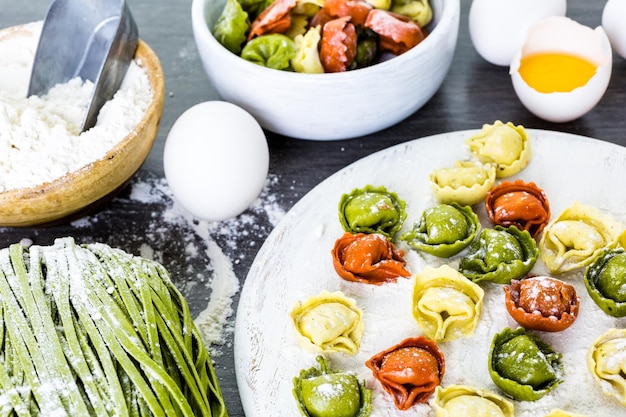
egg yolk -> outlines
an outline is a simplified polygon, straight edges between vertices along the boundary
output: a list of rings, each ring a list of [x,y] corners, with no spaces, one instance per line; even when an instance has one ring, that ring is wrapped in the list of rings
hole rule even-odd
[[[522,58],[520,65],[519,72],[521,76],[527,84],[539,92],[543,93],[562,92],[569,92],[584,85],[592,78],[596,71],[597,66],[583,58],[572,55],[553,53],[546,54],[534,54]]]

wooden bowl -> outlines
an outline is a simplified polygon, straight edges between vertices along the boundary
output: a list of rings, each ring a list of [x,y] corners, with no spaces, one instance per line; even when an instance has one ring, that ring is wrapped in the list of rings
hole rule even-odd
[[[147,157],[151,149],[157,134],[162,114],[164,98],[164,79],[160,61],[152,49],[140,39],[135,56],[137,63],[146,70],[153,93],[152,99],[142,119],[129,134],[116,145],[102,158],[51,182],[28,188],[14,189],[0,192],[0,226],[23,227],[58,223],[78,214],[97,207],[125,186]],[[19,31],[19,26],[0,31],[0,39],[13,33]]]

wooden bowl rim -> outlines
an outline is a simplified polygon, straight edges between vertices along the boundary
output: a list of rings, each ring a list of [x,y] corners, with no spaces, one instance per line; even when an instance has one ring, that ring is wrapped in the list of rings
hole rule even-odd
[[[140,137],[137,133],[144,130],[155,114],[157,115],[157,125],[160,121],[163,107],[164,95],[164,74],[158,56],[145,41],[139,39],[137,50],[135,54],[135,62],[146,71],[152,91],[152,98],[142,118],[131,131],[107,152],[104,156],[62,176],[51,181],[30,187],[13,189],[0,192],[0,203],[5,204],[19,204],[25,206],[28,202],[45,194],[50,195],[64,190],[87,172],[92,170],[112,159],[135,140],[141,139],[150,141],[150,149],[156,139],[156,133],[148,137]],[[31,226],[43,223],[37,219],[42,216],[33,215],[31,220],[21,214],[19,221],[16,216],[15,222],[7,222],[0,218],[0,227],[7,226],[26,225]],[[8,34],[18,33],[30,24],[24,24],[0,30],[0,41]],[[84,206],[88,206],[98,199],[91,201],[85,201]],[[68,215],[77,210],[72,210],[65,213]],[[148,156],[149,150],[144,158]]]

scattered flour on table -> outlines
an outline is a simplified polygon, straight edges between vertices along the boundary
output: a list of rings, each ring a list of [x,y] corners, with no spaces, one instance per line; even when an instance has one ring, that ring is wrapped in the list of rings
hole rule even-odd
[[[240,245],[244,242],[262,242],[284,216],[286,212],[280,206],[277,196],[272,193],[272,187],[278,183],[278,176],[270,175],[260,196],[244,214],[229,220],[218,222],[200,221],[184,210],[174,199],[165,179],[140,172],[131,181],[129,198],[133,204],[157,205],[161,211],[154,213],[143,233],[143,241],[139,248],[139,255],[162,263],[169,253],[177,251],[184,252],[183,262],[186,266],[181,277],[174,282],[188,299],[210,293],[208,297],[194,299],[194,306],[206,302],[206,307],[195,314],[195,322],[212,356],[221,356],[221,346],[228,347],[234,330],[233,304],[240,289],[240,280],[235,271],[238,264],[244,260],[245,254]],[[72,227],[87,228],[94,222],[102,221],[99,214],[92,217],[85,217],[73,222]],[[173,249],[167,246],[174,243],[182,245],[182,249]],[[173,230],[179,231],[181,235],[172,236]]]
[[[94,85],[91,81],[84,82],[78,77],[52,88],[47,95],[26,97],[33,62],[43,22],[34,22],[27,25],[13,36],[0,38],[0,191],[31,187],[52,181],[102,158],[111,149],[125,137],[141,119],[151,100],[152,92],[146,72],[136,62],[132,62],[119,90],[111,100],[104,105],[100,112],[96,126],[81,134],[81,126]]]

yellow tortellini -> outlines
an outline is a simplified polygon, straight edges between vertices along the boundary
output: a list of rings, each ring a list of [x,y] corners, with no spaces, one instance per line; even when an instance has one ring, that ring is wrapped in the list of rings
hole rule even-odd
[[[514,406],[512,402],[501,396],[486,390],[463,385],[451,385],[444,388],[438,386],[435,392],[434,405],[436,417],[459,417],[463,416],[480,417],[514,417]]]
[[[615,242],[609,247],[613,248],[621,248],[626,250],[626,230],[624,230],[618,237]]]
[[[480,286],[467,279],[459,272],[446,265],[437,268],[425,267],[423,271],[416,276],[413,298],[413,315],[425,335],[436,341],[450,341],[462,336],[468,336],[472,334],[480,317],[483,302],[484,292]]]
[[[322,291],[319,295],[313,296],[302,302],[298,302],[291,313],[292,321],[303,345],[317,352],[342,352],[350,354],[357,354],[363,331],[362,312],[356,305],[354,300],[347,297],[340,291],[334,292]]]
[[[552,274],[558,274],[587,266],[604,248],[615,244],[623,229],[622,225],[596,208],[576,201],[546,226],[539,244],[541,258]]]
[[[456,161],[453,167],[449,168],[441,168],[433,171],[429,177],[429,181],[437,202],[447,204],[455,202],[464,205],[473,205],[483,201],[488,192],[494,184],[496,179],[496,171],[495,164],[486,164],[470,161]]]
[[[294,40],[296,48],[296,53],[294,57],[291,61],[292,68],[297,72],[304,73],[323,73],[324,69],[319,56],[318,47],[321,37],[321,26],[310,28],[310,29],[302,35],[295,36]]]
[[[297,0],[296,4],[291,13],[293,15],[302,15],[306,16],[311,17],[316,13],[324,6],[324,0]]]
[[[529,139],[523,125],[516,126],[509,121],[505,124],[500,121],[495,121],[493,125],[485,124],[480,132],[466,140],[472,154],[484,163],[496,163],[496,174],[497,178],[502,178],[511,176],[518,173],[526,167],[530,160],[531,156],[531,148]]]
[[[560,409],[554,409],[548,414],[544,417],[587,417],[584,415],[580,414],[570,413]]]
[[[587,363],[589,370],[605,394],[612,396],[618,399],[622,405],[626,405],[626,329],[620,329],[614,328],[608,330],[596,340],[588,352]]]
[[[376,9],[389,10],[392,4],[392,0],[365,0],[366,2]]]
[[[304,35],[307,31],[308,21],[308,17],[304,15],[293,14],[291,17],[291,25],[287,31],[284,34],[295,41],[295,38],[301,35]]]

